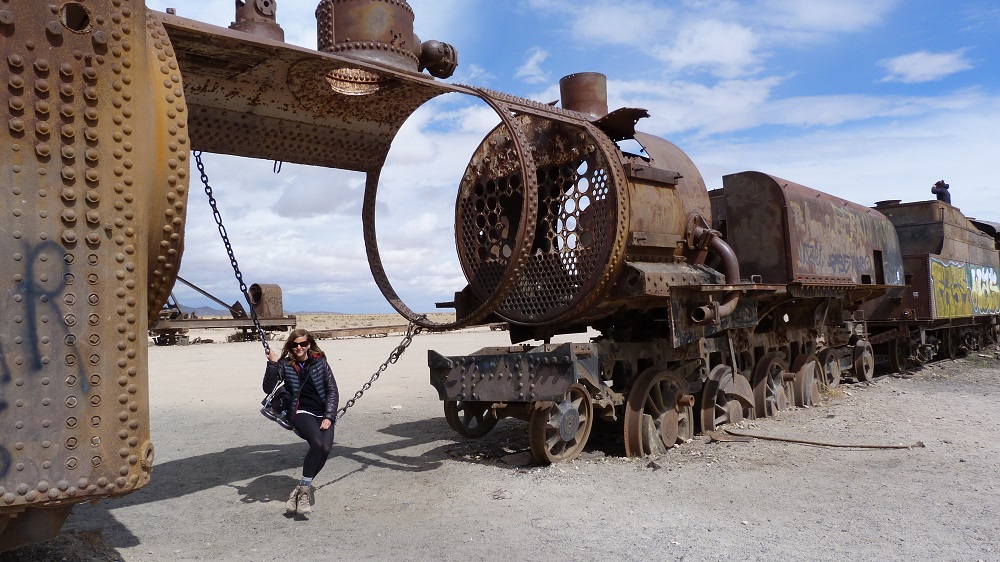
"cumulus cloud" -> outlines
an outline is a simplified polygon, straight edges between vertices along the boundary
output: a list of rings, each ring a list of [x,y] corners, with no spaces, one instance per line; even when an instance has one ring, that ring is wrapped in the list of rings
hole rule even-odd
[[[550,54],[545,49],[536,46],[528,50],[525,62],[517,69],[514,76],[523,81],[532,84],[536,84],[545,82],[549,80],[549,73],[541,68],[541,66]]]
[[[712,74],[725,78],[731,78],[753,73],[759,62],[758,48],[760,43],[759,37],[750,29],[741,25],[715,20],[705,20],[696,22],[681,29],[674,41],[659,49],[654,49],[657,58],[669,64],[673,70],[696,69],[708,69]]]
[[[972,63],[966,58],[964,49],[941,53],[933,53],[925,51],[920,51],[878,61],[887,70],[887,74],[881,82],[921,83],[936,81],[955,73],[973,68]]]

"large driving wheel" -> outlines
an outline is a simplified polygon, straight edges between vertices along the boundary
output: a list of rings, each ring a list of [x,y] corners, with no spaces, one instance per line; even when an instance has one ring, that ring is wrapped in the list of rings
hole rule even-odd
[[[694,432],[693,405],[693,396],[687,394],[687,382],[669,370],[651,368],[641,374],[631,388],[626,405],[624,432],[626,454],[631,457],[664,454],[669,448],[693,438]]]
[[[866,340],[860,340],[855,344],[853,366],[853,372],[856,382],[863,382],[871,381],[873,375],[875,362],[873,349],[870,343]]]
[[[742,374],[736,373],[727,365],[718,365],[711,371],[703,389],[701,401],[701,423],[702,431],[714,431],[721,425],[727,423],[736,423],[745,419],[755,419],[755,409],[752,389],[748,381]]]
[[[905,371],[910,354],[910,341],[902,337],[898,337],[888,342],[888,349],[889,365],[892,372],[897,373]]]
[[[498,419],[489,402],[448,400],[444,402],[444,411],[446,420],[450,427],[463,437],[476,439],[484,436],[497,424]]]
[[[572,460],[582,452],[591,432],[593,421],[593,404],[589,392],[580,384],[572,384],[567,391],[564,400],[558,403],[546,402],[544,407],[533,409],[529,421],[529,442],[532,455],[537,462],[544,464]]]
[[[756,416],[760,418],[772,416],[779,411],[789,408],[790,403],[790,396],[789,379],[794,378],[788,374],[787,364],[778,355],[767,355],[759,361],[755,370],[753,387],[755,402]]]
[[[799,407],[808,407],[820,401],[820,385],[825,376],[821,362],[815,354],[799,354],[793,363],[792,370],[795,375],[792,386],[795,405]]]

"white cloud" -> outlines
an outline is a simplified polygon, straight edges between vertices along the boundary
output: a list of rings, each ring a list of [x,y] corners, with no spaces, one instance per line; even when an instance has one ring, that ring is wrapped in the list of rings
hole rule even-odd
[[[756,14],[760,22],[773,27],[810,32],[825,32],[848,33],[869,29],[880,24],[899,3],[899,0],[763,0],[759,2],[751,2],[744,8],[749,16]]]
[[[704,20],[682,27],[673,42],[662,47],[652,49],[656,57],[665,62],[674,70],[697,69],[706,69],[719,77],[731,78],[753,73],[759,64],[760,56],[757,52],[760,42],[759,36],[750,29],[741,25],[714,20]]]
[[[601,44],[622,45],[646,45],[662,41],[662,37],[671,32],[672,12],[660,6],[644,2],[617,2],[613,5],[602,3],[576,6],[571,9],[573,19],[571,28],[577,40],[584,42],[596,41]]]
[[[542,63],[548,58],[549,54],[546,50],[537,46],[528,50],[526,54],[526,60],[516,71],[514,77],[532,84],[542,83],[549,80],[549,73],[541,68]]]
[[[939,80],[952,74],[973,68],[972,63],[966,58],[964,48],[950,52],[936,53],[920,51],[888,59],[884,59],[878,62],[889,72],[881,81],[885,82],[921,83]]]

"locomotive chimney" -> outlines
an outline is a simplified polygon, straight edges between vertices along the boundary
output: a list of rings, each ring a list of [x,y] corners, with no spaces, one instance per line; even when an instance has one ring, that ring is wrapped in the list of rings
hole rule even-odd
[[[604,117],[608,112],[607,89],[607,80],[604,74],[593,72],[585,72],[565,76],[560,81],[560,93],[563,109],[583,113],[595,118]]]
[[[284,42],[284,32],[276,20],[276,0],[236,0],[236,21],[229,26],[232,29]]]

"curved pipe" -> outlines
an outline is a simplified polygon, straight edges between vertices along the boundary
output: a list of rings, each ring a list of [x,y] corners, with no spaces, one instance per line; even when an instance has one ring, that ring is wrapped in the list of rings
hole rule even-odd
[[[740,273],[737,256],[731,247],[721,238],[720,233],[703,226],[699,225],[694,227],[693,234],[694,239],[701,239],[706,235],[711,237],[707,247],[722,258],[723,264],[723,271],[726,277],[727,284],[734,285],[740,283]],[[716,302],[696,308],[691,314],[691,318],[694,322],[699,323],[714,321],[732,314],[738,303],[741,291],[731,291],[724,296],[722,302]]]

